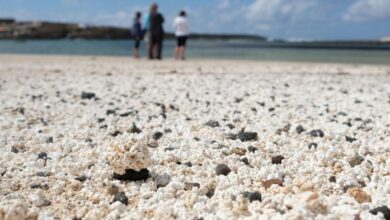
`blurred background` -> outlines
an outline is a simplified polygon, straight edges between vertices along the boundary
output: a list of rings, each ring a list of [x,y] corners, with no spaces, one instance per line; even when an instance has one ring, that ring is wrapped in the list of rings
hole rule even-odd
[[[145,14],[149,11],[149,6],[155,2],[159,4],[160,11],[165,17],[166,40],[164,44],[164,56],[172,56],[174,46],[173,21],[181,9],[188,12],[192,35],[189,42],[188,57],[195,58],[269,60],[379,64],[390,64],[390,0],[350,0],[336,1],[302,0],[202,0],[195,1],[185,0],[162,0],[158,1],[120,0],[0,0],[0,54],[41,54],[130,56],[133,43],[130,30],[135,13],[139,11]],[[144,43],[140,50],[145,54]]]

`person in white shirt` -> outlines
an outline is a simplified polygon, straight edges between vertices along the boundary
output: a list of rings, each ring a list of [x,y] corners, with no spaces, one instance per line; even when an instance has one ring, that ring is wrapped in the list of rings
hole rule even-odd
[[[187,18],[187,14],[185,11],[181,11],[178,17],[175,18],[174,25],[175,35],[177,39],[177,46],[175,50],[175,55],[176,59],[186,60],[185,59],[185,57],[186,43],[189,36],[189,24]]]

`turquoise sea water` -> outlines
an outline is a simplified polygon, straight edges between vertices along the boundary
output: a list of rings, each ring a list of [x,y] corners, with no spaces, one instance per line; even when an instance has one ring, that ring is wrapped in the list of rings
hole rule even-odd
[[[269,47],[265,44],[251,41],[194,40],[189,41],[187,55],[188,59],[194,58],[233,59],[269,61],[292,61],[315,62],[347,63],[360,64],[386,64],[390,65],[390,49],[374,50],[350,49],[311,49],[297,48]],[[133,42],[128,40],[30,40],[24,41],[4,40],[0,40],[0,54],[31,54],[54,55],[82,55],[105,56],[131,56]],[[175,41],[165,41],[164,46],[164,56],[169,58],[173,56],[173,50],[175,45]],[[141,49],[145,56],[145,44],[143,44]]]

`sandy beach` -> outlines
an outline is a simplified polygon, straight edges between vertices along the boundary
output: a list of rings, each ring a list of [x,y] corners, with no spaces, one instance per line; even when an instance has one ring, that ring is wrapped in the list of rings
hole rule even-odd
[[[214,60],[191,60],[184,62],[169,60],[154,62],[116,57],[34,56],[0,55],[0,220],[17,219],[273,219],[382,219],[389,218],[390,190],[390,66]],[[130,170],[149,172],[144,180],[132,181],[118,178]]]

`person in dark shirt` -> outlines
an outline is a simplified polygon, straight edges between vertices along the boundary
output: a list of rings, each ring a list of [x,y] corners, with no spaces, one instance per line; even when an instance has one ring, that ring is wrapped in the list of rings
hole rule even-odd
[[[150,14],[150,40],[149,55],[149,59],[162,59],[162,48],[164,37],[164,27],[163,29],[164,18],[158,11],[158,5],[154,3],[151,7]]]
[[[137,12],[135,17],[132,29],[132,34],[134,39],[134,43],[133,54],[134,58],[140,58],[140,55],[139,50],[142,37],[143,33],[142,29],[141,20],[142,14],[139,12]]]

